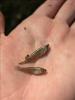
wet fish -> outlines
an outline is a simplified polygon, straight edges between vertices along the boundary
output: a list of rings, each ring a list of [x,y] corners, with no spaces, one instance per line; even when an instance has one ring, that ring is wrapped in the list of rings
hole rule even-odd
[[[26,68],[18,66],[17,68],[18,70],[23,72],[26,73],[33,75],[43,75],[47,73],[47,70],[45,68],[39,67],[24,67]]]
[[[34,62],[38,59],[46,55],[50,49],[49,44],[46,45],[34,51],[33,53],[29,54],[25,57],[25,61],[20,62],[19,64],[23,64],[31,62]]]

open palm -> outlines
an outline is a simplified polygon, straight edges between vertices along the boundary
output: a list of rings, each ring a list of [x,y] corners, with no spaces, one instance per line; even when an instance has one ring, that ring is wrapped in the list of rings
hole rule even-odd
[[[58,0],[58,3],[54,0],[52,1],[47,1],[32,14],[34,15],[32,15],[25,20],[12,31],[7,37],[2,34],[1,35],[0,39],[1,43],[0,42],[1,56],[1,60],[0,58],[1,64],[1,80],[0,78],[1,84],[1,100],[74,100],[75,86],[75,78],[74,74],[75,68],[75,52],[74,54],[75,48],[75,22],[73,22],[73,18],[75,18],[75,1],[73,0],[67,0],[61,8],[60,7],[62,4],[65,0]],[[51,48],[51,50],[48,55],[40,59],[36,62],[35,63],[27,64],[22,65],[22,67],[26,67],[30,66],[37,67],[42,67],[46,68],[48,72],[46,75],[38,76],[29,75],[25,73],[19,72],[21,71],[16,70],[16,65],[17,67],[18,63],[24,60],[26,55],[40,47],[45,44],[49,44]],[[4,31],[3,26],[3,24],[0,25],[1,33],[5,32]],[[57,10],[59,9],[60,8],[60,9],[57,14]],[[1,19],[0,22],[2,19],[1,17]],[[64,14],[64,18],[63,16]],[[71,24],[72,22],[72,26]],[[70,24],[70,28],[69,26]]]

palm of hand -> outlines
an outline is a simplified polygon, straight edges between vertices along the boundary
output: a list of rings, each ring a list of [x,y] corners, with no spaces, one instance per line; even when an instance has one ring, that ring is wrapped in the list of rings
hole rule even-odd
[[[55,31],[55,28],[59,27],[54,24],[53,25],[53,21],[46,17],[34,19],[35,16],[30,17],[32,18],[28,18],[28,21],[24,22],[20,25],[13,31],[12,32],[9,36],[3,39],[3,44],[2,46],[4,58],[3,59],[4,64],[4,68],[2,68],[2,73],[5,69],[5,72],[3,76],[3,82],[7,83],[5,84],[1,84],[4,86],[2,87],[7,89],[4,89],[3,90],[4,94],[2,95],[6,94],[7,98],[17,98],[22,99],[20,98],[25,98],[29,99],[29,96],[32,95],[31,91],[35,92],[36,97],[41,94],[42,91],[43,93],[43,95],[48,91],[49,94],[52,91],[48,88],[52,88],[54,89],[53,92],[55,92],[58,88],[58,95],[60,90],[61,91],[62,87],[63,88],[64,89],[65,87],[68,88],[70,84],[70,78],[73,78],[73,70],[68,66],[71,63],[72,63],[71,60],[69,64],[69,59],[68,57],[69,55],[71,51],[69,52],[68,48],[70,47],[68,45],[66,49],[64,45],[63,47],[62,39],[55,42],[57,43],[55,44],[53,43],[55,43],[52,39],[52,34],[50,34],[50,31]],[[19,62],[23,59],[24,61],[24,58],[27,53],[32,51],[39,47],[46,42],[47,43],[51,43],[51,40],[52,42],[53,48],[50,49],[52,49],[48,56],[38,60],[35,64],[23,65],[24,67],[27,66],[44,66],[48,71],[48,75],[44,76],[37,77],[35,76],[30,77],[30,76],[17,71],[15,71],[15,68],[18,63]],[[61,33],[64,29],[64,33],[68,31],[70,29],[68,28],[62,27],[63,23],[59,23],[61,28]],[[24,30],[24,26],[25,27],[27,28],[27,24],[28,25],[29,29]],[[29,20],[30,21],[32,25],[30,28],[30,24],[28,24]],[[36,90],[41,92],[38,95],[36,91]],[[27,90],[29,94],[27,95],[26,96],[26,92]],[[64,82],[64,87],[61,86],[63,85],[63,80]],[[65,57],[65,63],[63,63],[64,61],[63,61]],[[56,84],[56,87],[54,87],[54,84]],[[67,55],[67,49],[69,54],[68,54]],[[41,25],[39,23],[41,20]],[[57,31],[60,33],[60,30]],[[52,26],[54,27],[52,30]],[[73,50],[75,50],[75,46],[74,48]],[[73,64],[72,67],[73,68],[74,68]],[[43,24],[42,25],[42,20],[43,22]],[[41,30],[40,27],[40,25],[41,26]],[[41,89],[41,90],[38,89],[42,88]],[[42,94],[41,97],[43,97]],[[37,21],[34,20],[36,19]],[[45,21],[43,21],[44,20],[45,18]],[[33,23],[36,22],[35,24]],[[37,29],[38,26],[38,31]],[[67,66],[69,67],[68,69]],[[7,81],[6,79],[7,76]],[[27,89],[28,86],[28,91]],[[17,95],[20,94],[19,96]],[[42,31],[43,29],[43,33]],[[67,45],[67,43],[65,44]],[[57,45],[57,49],[56,47]],[[47,95],[49,95],[48,93]],[[62,95],[62,92],[61,93]],[[54,94],[55,96],[55,93]]]
[[[2,96],[3,100],[16,100],[14,99],[20,100],[24,99],[29,100],[51,100],[49,99],[58,100],[69,98],[69,94],[71,95],[74,90],[75,86],[75,80],[73,80],[74,78],[75,62],[74,63],[75,56],[73,53],[75,50],[74,42],[75,44],[74,30],[70,31],[69,28],[65,22],[59,22],[57,19],[53,20],[45,16],[39,16],[33,15],[31,16],[20,24],[16,29],[12,31],[10,35],[8,37],[2,36],[1,40],[2,40],[1,50],[2,52],[1,60],[2,62],[1,73],[2,77],[1,81],[2,89]],[[32,64],[27,64],[23,65],[23,67],[28,66],[35,66],[44,67],[47,69],[48,73],[47,75],[41,76],[31,76],[23,73],[16,70],[16,67],[20,61],[23,61],[25,56],[26,55],[31,52],[38,48],[44,44],[47,44],[45,43],[49,43],[51,47],[51,52],[47,55],[49,56],[43,57],[44,58],[38,60],[36,63]],[[71,35],[66,35],[67,31],[69,33],[71,33]],[[66,95],[66,98],[64,98],[64,95]],[[52,99],[51,97],[51,95],[53,95]],[[65,93],[64,91],[65,89]]]

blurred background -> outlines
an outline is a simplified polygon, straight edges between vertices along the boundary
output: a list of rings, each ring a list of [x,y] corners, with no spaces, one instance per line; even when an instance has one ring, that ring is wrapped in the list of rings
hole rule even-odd
[[[11,30],[17,26],[15,25],[18,25],[22,20],[26,18],[34,12],[45,0],[0,0],[0,11],[2,11],[5,17],[6,26],[5,29],[5,34],[8,35]]]

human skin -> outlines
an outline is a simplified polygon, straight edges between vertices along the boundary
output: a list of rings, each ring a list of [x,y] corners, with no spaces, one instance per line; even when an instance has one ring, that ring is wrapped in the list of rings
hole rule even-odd
[[[73,21],[73,18],[75,18],[75,0],[66,0],[68,1],[62,0],[56,0],[58,1],[52,0],[53,1],[48,0],[30,16],[19,25],[7,36],[4,35],[4,21],[3,16],[4,15],[0,14],[0,56],[1,54],[0,61],[1,65],[0,70],[0,82],[1,94],[0,96],[1,100],[75,100],[75,21]],[[37,67],[42,67],[48,70],[46,75],[38,76],[31,75],[18,71],[16,68],[19,64],[18,63],[24,60],[26,55],[45,44],[49,44],[52,50],[48,53],[48,55],[40,59],[36,62],[31,64],[28,64],[20,65],[22,67],[26,67],[30,66]],[[58,13],[56,8],[60,9]],[[65,1],[64,5],[61,4]]]

